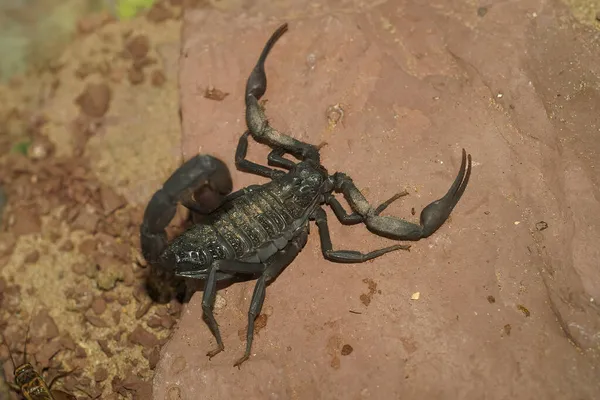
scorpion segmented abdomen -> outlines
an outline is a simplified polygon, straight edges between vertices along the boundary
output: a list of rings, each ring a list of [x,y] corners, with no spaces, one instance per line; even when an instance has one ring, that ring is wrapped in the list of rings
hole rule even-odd
[[[249,251],[251,251],[255,249],[268,239],[266,233],[259,224],[258,224],[247,215],[246,209],[243,205],[246,196],[242,196],[232,201],[232,207],[226,211],[226,216],[235,227],[238,232],[238,234],[243,235],[249,239],[250,243]]]
[[[252,242],[249,237],[242,232],[239,228],[234,225],[229,216],[228,213],[222,213],[219,218],[216,219],[214,223],[214,227],[229,245],[235,254],[235,258],[238,259],[244,256],[248,252],[252,250]]]

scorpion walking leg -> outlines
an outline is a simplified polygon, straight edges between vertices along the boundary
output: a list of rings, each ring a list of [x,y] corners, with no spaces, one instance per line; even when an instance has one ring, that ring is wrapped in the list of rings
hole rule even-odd
[[[266,294],[266,287],[269,282],[277,277],[295,258],[306,244],[308,236],[308,229],[305,229],[283,249],[267,261],[263,274],[259,278],[256,283],[248,314],[247,339],[246,347],[244,355],[235,362],[234,366],[238,367],[250,357],[251,350],[253,341],[255,320],[260,313],[263,305]]]
[[[147,206],[144,214],[140,232],[141,249],[144,257],[150,264],[152,272],[149,277],[148,290],[151,297],[156,301],[164,302],[170,300],[171,293],[161,293],[160,287],[168,289],[168,283],[174,283],[175,277],[167,274],[160,266],[159,258],[167,245],[167,239],[165,229],[175,215],[178,202],[195,211],[203,213],[208,213],[218,207],[226,195],[232,191],[232,180],[227,166],[220,160],[208,155],[198,155],[180,166],[153,196]]]
[[[287,31],[288,26],[286,22],[276,30],[272,35],[265,46],[256,64],[247,81],[245,96],[246,108],[246,122],[249,130],[252,135],[257,141],[275,148],[282,148],[287,152],[295,155],[301,158],[311,158],[320,163],[320,159],[319,152],[317,147],[297,140],[287,135],[281,133],[269,126],[267,119],[259,101],[266,91],[267,85],[267,81],[264,66],[267,57],[277,40]]]
[[[264,263],[251,263],[232,260],[218,260],[213,263],[209,269],[208,277],[206,281],[202,301],[202,306],[204,315],[207,319],[207,323],[217,342],[217,348],[207,353],[209,359],[213,357],[224,350],[224,346],[218,325],[213,313],[216,294],[217,272],[248,274],[252,274],[261,273],[264,269]],[[184,276],[194,277],[191,273]]]
[[[326,213],[322,208],[317,208],[315,215],[315,220],[319,230],[322,252],[324,257],[328,260],[341,263],[362,263],[381,256],[387,253],[398,250],[410,250],[410,245],[395,245],[369,252],[365,254],[358,251],[350,250],[333,250],[332,242],[330,236]]]
[[[283,171],[276,170],[253,162],[246,159],[248,144],[249,131],[247,131],[240,137],[235,155],[235,163],[237,168],[242,171],[273,179],[285,174]]]
[[[378,215],[390,202],[386,202],[376,209],[373,209],[348,176],[339,173],[334,175],[336,191],[341,191],[355,212],[363,216],[367,228],[372,232],[381,236],[397,240],[406,240],[415,241],[428,237],[440,228],[447,219],[465,191],[471,172],[471,157],[463,148],[461,168],[453,184],[445,196],[431,203],[423,209],[420,215],[420,225],[414,224],[396,217]]]

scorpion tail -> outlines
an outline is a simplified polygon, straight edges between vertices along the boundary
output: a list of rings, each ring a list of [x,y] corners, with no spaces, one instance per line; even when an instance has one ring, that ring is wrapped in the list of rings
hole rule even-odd
[[[338,173],[334,175],[336,190],[342,192],[355,213],[352,218],[344,217],[349,220],[358,221],[363,221],[370,231],[381,236],[396,240],[416,241],[430,236],[443,225],[462,196],[468,183],[471,173],[471,156],[463,149],[461,166],[457,176],[447,193],[441,198],[427,205],[420,214],[420,225],[415,224],[396,217],[378,215],[392,202],[408,193],[399,193],[378,207],[373,209],[349,177],[344,174]]]
[[[266,91],[267,85],[266,72],[265,74],[264,66],[268,55],[278,40],[288,29],[288,24],[284,23],[275,31],[265,45],[259,58],[247,82],[246,89],[246,98],[250,95],[254,96],[258,100],[263,96]]]

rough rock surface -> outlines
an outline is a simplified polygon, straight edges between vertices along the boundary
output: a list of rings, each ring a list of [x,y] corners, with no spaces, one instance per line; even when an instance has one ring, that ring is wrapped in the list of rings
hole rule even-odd
[[[234,10],[199,9],[185,13],[181,75],[184,157],[189,158],[199,151],[219,156],[233,168],[233,156],[239,135],[245,131],[243,100],[244,84],[267,38],[282,21],[290,22],[290,30],[276,45],[267,62],[267,113],[274,127],[314,144],[327,141],[321,157],[328,170],[347,172],[375,205],[405,187],[411,194],[385,212],[415,220],[423,207],[446,192],[458,169],[462,146],[473,155],[474,165],[470,186],[448,222],[430,238],[414,244],[410,252],[396,253],[362,265],[339,265],[323,260],[315,228],[299,258],[268,288],[264,310],[266,325],[255,339],[252,358],[239,370],[231,365],[243,353],[243,331],[253,283],[236,284],[218,292],[224,298],[217,313],[227,350],[209,361],[205,355],[216,343],[202,319],[199,291],[186,307],[172,339],[163,347],[154,380],[154,399],[356,399],[360,398],[449,399],[600,399],[598,348],[600,341],[598,247],[600,232],[599,176],[597,169],[600,123],[600,49],[597,30],[577,24],[562,3],[550,0],[501,1],[483,8],[470,1],[379,1],[373,2],[331,1],[328,5],[298,1],[273,2],[263,1],[239,3]],[[370,234],[363,226],[342,227],[328,209],[334,247],[367,250],[388,245],[390,241]],[[236,188],[264,179],[233,171]],[[330,126],[326,114],[335,104],[344,110],[342,121]],[[251,141],[250,159],[265,160],[268,150]],[[230,94],[220,101],[203,97],[205,89],[213,87]]]

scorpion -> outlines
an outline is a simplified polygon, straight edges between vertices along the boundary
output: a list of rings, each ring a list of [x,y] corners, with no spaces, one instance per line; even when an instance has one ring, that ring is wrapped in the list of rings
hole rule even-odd
[[[289,28],[285,22],[269,38],[246,83],[245,96],[247,130],[239,138],[235,156],[235,165],[238,170],[271,179],[265,184],[248,186],[232,193],[232,179],[225,162],[210,155],[199,154],[183,163],[153,195],[146,207],[140,229],[140,240],[143,257],[148,261],[155,282],[162,284],[179,280],[205,281],[202,302],[203,316],[216,341],[217,347],[205,354],[210,360],[225,349],[213,311],[218,282],[245,277],[256,281],[249,309],[245,353],[233,365],[238,367],[250,357],[253,340],[255,319],[260,314],[266,294],[266,287],[291,263],[307,243],[310,221],[314,221],[318,228],[322,253],[325,259],[339,263],[363,263],[393,251],[410,249],[410,245],[398,244],[365,253],[354,250],[334,250],[323,205],[329,205],[342,225],[365,224],[368,230],[382,237],[402,241],[416,241],[430,236],[442,226],[465,191],[471,172],[471,155],[462,150],[462,162],[458,174],[446,195],[423,208],[418,225],[396,217],[380,215],[390,204],[407,193],[398,193],[377,207],[372,207],[349,176],[341,172],[330,174],[321,163],[320,150],[323,144],[317,146],[300,141],[271,127],[266,117],[263,105],[259,101],[266,91],[267,81],[264,67],[267,56],[277,41]],[[191,226],[169,242],[165,231],[176,212],[178,203],[190,210]],[[269,167],[246,159],[249,135],[257,142],[272,147],[267,159]],[[159,284],[147,284],[148,293],[156,301],[162,301]],[[352,209],[351,213],[347,212],[335,195],[341,193]],[[286,153],[296,158],[298,162],[285,158]]]

